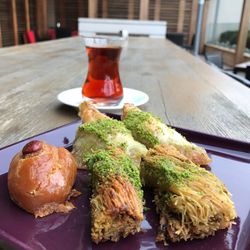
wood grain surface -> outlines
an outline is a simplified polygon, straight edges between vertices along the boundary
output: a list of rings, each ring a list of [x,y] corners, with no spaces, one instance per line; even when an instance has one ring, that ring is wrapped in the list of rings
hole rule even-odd
[[[165,122],[171,125],[240,140],[250,142],[250,89],[225,75],[189,53],[164,39],[137,38],[129,38],[128,48],[124,49],[120,64],[120,73],[124,87],[134,88],[146,92],[150,98],[148,103],[142,107],[145,111],[150,111],[162,118]],[[87,57],[82,39],[78,37],[70,38],[34,44],[0,49],[0,147],[5,146],[37,134],[71,122],[77,118],[77,110],[62,104],[56,99],[57,94],[65,90],[81,86],[87,72]]]

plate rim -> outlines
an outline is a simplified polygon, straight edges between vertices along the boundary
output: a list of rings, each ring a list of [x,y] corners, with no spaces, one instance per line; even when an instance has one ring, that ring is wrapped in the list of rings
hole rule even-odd
[[[134,103],[135,106],[140,106],[146,104],[149,100],[149,98],[148,94],[143,91],[136,89],[131,88],[123,87],[124,92],[127,91],[132,91],[140,93],[143,97],[143,101],[137,102],[139,103]],[[81,90],[81,87],[75,87],[77,88],[73,88],[62,91],[61,92],[57,94],[57,100],[61,102],[63,104],[76,108],[78,108],[79,107],[69,102],[64,102],[66,101],[62,100],[61,96],[67,92],[72,91],[77,91],[78,89]],[[106,110],[104,111],[113,110],[120,110],[124,107],[122,106],[105,106],[107,107],[97,106],[96,104],[96,108],[100,110]]]

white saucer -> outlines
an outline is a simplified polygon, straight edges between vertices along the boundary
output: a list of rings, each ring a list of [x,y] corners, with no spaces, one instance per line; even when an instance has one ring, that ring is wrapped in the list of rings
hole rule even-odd
[[[133,89],[127,88],[123,88],[123,93],[124,95],[122,100],[116,105],[104,106],[106,107],[96,105],[96,108],[105,112],[109,112],[116,113],[123,108],[125,102],[126,103],[131,103],[135,105],[135,106],[139,106],[144,104],[148,102],[149,98],[147,94],[141,91]],[[84,98],[82,97],[81,88],[74,88],[62,92],[57,95],[57,99],[61,102],[67,105],[74,107],[79,107],[80,103],[84,101]]]

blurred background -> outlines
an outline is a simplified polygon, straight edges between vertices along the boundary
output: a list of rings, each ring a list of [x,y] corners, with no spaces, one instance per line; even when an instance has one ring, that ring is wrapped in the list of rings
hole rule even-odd
[[[211,53],[220,53],[223,58],[223,65],[229,67],[233,67],[238,63],[249,60],[250,56],[250,33],[249,29],[250,23],[249,17],[250,13],[250,0],[206,0],[202,1],[198,0],[0,0],[0,47],[19,45],[26,43],[32,43],[78,35],[78,18],[81,17],[117,19],[160,20],[167,21],[167,28],[166,37],[178,45],[191,51],[194,44],[199,3],[203,1],[201,32],[199,50],[200,54]]]

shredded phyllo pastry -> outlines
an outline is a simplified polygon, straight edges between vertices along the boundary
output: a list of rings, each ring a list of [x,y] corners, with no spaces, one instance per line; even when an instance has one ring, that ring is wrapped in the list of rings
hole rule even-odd
[[[86,161],[88,169],[91,173],[93,194],[91,200],[91,222],[92,226],[91,231],[92,240],[96,243],[109,240],[114,241],[118,241],[120,237],[125,237],[130,234],[134,234],[140,231],[140,225],[143,219],[143,193],[141,189],[140,173],[138,167],[124,154],[122,150],[116,149],[110,149],[106,150],[102,150],[86,156]]]
[[[127,128],[131,131],[134,138],[143,144],[148,148],[152,148],[156,145],[162,144],[171,145],[175,147],[181,154],[185,155],[188,159],[197,164],[201,165],[205,165],[210,164],[211,160],[204,149],[198,146],[193,143],[188,142],[185,137],[184,137],[173,129],[167,126],[158,118],[147,112],[143,112],[138,108],[131,104],[125,104],[123,110],[123,115],[122,119]]]
[[[236,217],[236,213],[233,202],[231,200],[231,195],[223,183],[212,173],[196,165],[188,160],[174,149],[169,148],[165,150],[164,146],[157,146],[153,149],[150,149],[147,154],[143,159],[141,166],[141,174],[144,181],[145,185],[153,188],[155,193],[154,203],[155,202],[157,211],[160,215],[160,225],[157,240],[166,242],[168,240],[173,242],[197,238],[203,238],[213,234],[218,230],[230,227]]]
[[[217,230],[229,228],[236,217],[236,212],[229,192],[223,183],[213,174],[199,166],[208,164],[211,160],[204,149],[188,141],[180,134],[160,121],[160,119],[129,104],[124,105],[122,121],[112,119],[101,113],[88,101],[80,105],[80,115],[84,123],[78,129],[73,148],[73,152],[80,166],[88,169],[91,175],[92,184],[91,211],[91,232],[92,240],[96,243],[109,240],[116,241],[130,234],[134,234],[140,231],[140,226],[143,219],[143,195],[141,182],[147,187],[151,188],[154,193],[154,202],[160,218],[158,234],[156,240],[165,242],[170,241],[174,242],[198,238],[203,238],[214,234]]]
[[[131,133],[125,126],[122,122],[114,119],[112,119],[105,115],[100,113],[92,104],[88,102],[84,102],[80,107],[80,115],[84,123],[78,129],[74,143],[73,148],[73,153],[78,163],[78,168],[84,168],[86,163],[85,159],[85,155],[90,152],[100,149],[105,149],[108,147],[113,146],[117,147],[121,149],[139,166],[141,160],[141,156],[146,154],[147,150],[145,146],[138,142],[134,140]]]

